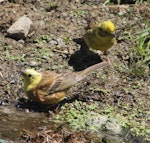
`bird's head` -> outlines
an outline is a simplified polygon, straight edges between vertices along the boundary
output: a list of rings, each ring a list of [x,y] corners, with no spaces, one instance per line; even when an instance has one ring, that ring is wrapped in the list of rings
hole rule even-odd
[[[38,72],[33,69],[26,69],[26,70],[22,72],[24,83],[24,85],[25,91],[29,91],[37,87],[37,86],[41,80],[42,76],[41,73]]]
[[[99,28],[97,30],[100,36],[110,36],[114,37],[113,31],[114,32],[115,31],[115,27],[113,23],[110,21],[105,21],[101,23],[99,23],[97,28]]]
[[[111,33],[115,31],[115,27],[114,24],[110,21],[105,21],[99,24],[99,25],[101,28],[102,29],[107,32],[110,33]]]

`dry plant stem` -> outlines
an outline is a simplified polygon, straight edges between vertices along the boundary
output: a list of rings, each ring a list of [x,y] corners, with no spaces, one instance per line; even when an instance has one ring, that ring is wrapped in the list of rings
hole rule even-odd
[[[59,53],[68,54],[70,53],[66,51],[62,51],[57,49],[53,49],[53,51]]]
[[[0,77],[3,78],[3,75],[0,71]]]

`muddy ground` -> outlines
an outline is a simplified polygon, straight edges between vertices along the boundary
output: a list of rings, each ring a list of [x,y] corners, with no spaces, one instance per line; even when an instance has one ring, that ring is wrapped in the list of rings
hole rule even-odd
[[[143,1],[137,4],[133,1],[123,1],[118,5],[114,1],[105,6],[103,5],[105,1],[82,1],[78,0],[70,1],[60,0],[49,1],[45,0],[41,1],[32,0],[26,1],[22,0],[10,1],[5,0],[0,3],[0,71],[2,75],[0,86],[0,103],[2,110],[0,114],[3,125],[0,130],[0,137],[3,139],[27,142],[42,142],[48,135],[53,137],[50,142],[89,142],[90,140],[89,134],[84,132],[75,132],[68,134],[67,133],[66,129],[56,130],[48,130],[47,132],[36,134],[42,124],[37,123],[35,120],[36,116],[41,122],[41,116],[45,121],[46,118],[51,116],[50,112],[53,112],[53,108],[37,104],[28,100],[23,90],[23,83],[20,71],[30,67],[34,68],[40,71],[47,70],[52,70],[58,72],[79,71],[84,69],[91,65],[101,62],[104,58],[103,56],[100,57],[95,51],[91,51],[90,55],[86,55],[86,46],[82,38],[89,21],[99,21],[110,20],[114,22],[116,26],[116,32],[118,36],[117,42],[109,51],[109,56],[113,65],[113,69],[106,68],[93,74],[92,74],[72,88],[69,92],[67,102],[74,105],[74,100],[78,100],[89,104],[94,103],[98,103],[99,109],[103,109],[107,105],[115,108],[120,113],[127,109],[126,116],[131,116],[133,109],[141,111],[145,116],[141,118],[139,117],[135,118],[135,120],[140,120],[146,124],[146,129],[150,129],[150,121],[148,121],[150,105],[150,81],[149,62],[148,60],[145,73],[140,75],[134,75],[133,70],[131,48],[138,46],[138,41],[134,41],[132,36],[135,35],[139,38],[140,34],[135,34],[147,28],[145,22],[150,22],[150,3],[147,1]],[[34,22],[27,39],[18,41],[6,37],[6,31],[15,21],[23,15],[26,15]],[[27,121],[21,119],[27,116],[27,115],[23,113],[29,113],[28,116],[32,118],[29,122],[33,123],[33,127],[26,127],[25,125]],[[14,115],[15,115],[23,121],[23,124],[18,126],[19,122],[19,119],[14,119]],[[21,133],[19,134],[13,134],[13,129]],[[12,122],[18,122],[12,125],[9,117],[12,118]],[[7,118],[2,114],[3,113],[7,113]],[[11,127],[11,134],[10,132],[9,123]],[[46,122],[44,126],[48,126]],[[104,139],[102,142],[106,142]]]

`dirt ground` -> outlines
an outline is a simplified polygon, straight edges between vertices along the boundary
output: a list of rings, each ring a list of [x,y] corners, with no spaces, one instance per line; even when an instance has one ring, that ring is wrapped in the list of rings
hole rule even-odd
[[[96,0],[92,1],[68,0],[55,0],[51,1],[45,0],[5,0],[0,3],[0,71],[4,77],[1,78],[0,89],[0,105],[2,106],[16,108],[22,112],[45,112],[43,107],[41,108],[35,103],[28,101],[23,89],[23,83],[20,71],[30,67],[34,68],[40,71],[49,70],[53,70],[57,72],[80,71],[92,65],[102,61],[104,57],[100,57],[95,51],[91,51],[90,55],[86,55],[86,46],[82,38],[86,30],[89,21],[99,21],[110,20],[114,22],[116,26],[116,32],[118,36],[117,43],[109,51],[109,56],[114,68],[113,70],[106,68],[89,76],[71,89],[68,94],[70,101],[73,105],[74,100],[79,100],[90,103],[98,103],[100,109],[102,109],[107,105],[112,106],[120,112],[126,108],[124,107],[129,107],[130,109],[127,116],[129,116],[132,109],[139,109],[147,113],[145,118],[149,117],[148,113],[150,108],[150,81],[149,62],[147,68],[148,72],[144,75],[140,76],[134,76],[130,69],[131,54],[130,52],[131,48],[137,45],[137,42],[133,41],[132,36],[145,28],[145,21],[150,22],[150,3],[146,1],[135,4],[134,1],[122,1],[119,6],[115,1],[105,6],[103,5],[105,1]],[[17,41],[6,37],[6,31],[15,21],[23,15],[27,15],[32,21],[33,25],[28,36],[25,40],[21,40]],[[54,137],[56,142],[88,142],[89,139],[87,133],[77,132],[68,135],[65,130],[56,132],[50,131],[46,133]],[[46,134],[32,135],[35,134],[25,131],[25,135],[21,139],[22,142],[38,142],[37,139],[42,141]],[[150,128],[150,121],[146,119],[147,128]],[[135,35],[138,37],[141,35]],[[60,141],[60,139],[65,138]]]

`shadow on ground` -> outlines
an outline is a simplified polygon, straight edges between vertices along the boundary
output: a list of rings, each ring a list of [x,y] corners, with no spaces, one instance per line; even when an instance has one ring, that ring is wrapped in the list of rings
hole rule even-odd
[[[59,103],[54,105],[50,105],[42,104],[32,101],[28,99],[23,98],[19,98],[18,101],[15,106],[17,106],[15,107],[21,110],[27,110],[37,112],[41,112],[50,113],[48,112],[58,113],[60,108],[66,103],[71,103],[75,101],[75,100],[79,97],[75,96],[72,98],[66,98],[62,101]]]
[[[102,60],[98,54],[93,52],[94,51],[90,51],[86,45],[83,39],[81,38],[76,38],[78,39],[73,39],[73,42],[74,40],[77,44],[81,45],[80,49],[73,54],[71,56],[69,60],[68,64],[73,67],[75,71],[80,71],[86,69],[88,67],[98,63],[102,62]]]

